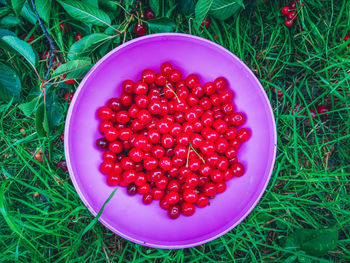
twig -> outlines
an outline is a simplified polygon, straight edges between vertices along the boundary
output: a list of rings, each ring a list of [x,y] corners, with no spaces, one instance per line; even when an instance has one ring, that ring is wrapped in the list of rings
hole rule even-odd
[[[35,0],[31,0],[32,6],[33,6],[33,10],[36,15],[39,24],[49,43],[50,47],[50,57],[49,66],[47,72],[45,76],[45,81],[48,79],[49,73],[51,69],[53,62],[54,57],[56,56],[62,64],[63,62],[64,64],[64,60],[60,53],[59,53],[54,41],[53,40],[50,36],[37,11],[36,8],[34,1]]]

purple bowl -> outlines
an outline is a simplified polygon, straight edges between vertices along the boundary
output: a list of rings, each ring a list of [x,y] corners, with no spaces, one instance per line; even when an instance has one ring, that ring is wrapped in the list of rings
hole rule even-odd
[[[149,206],[142,204],[141,195],[127,196],[125,188],[120,187],[105,208],[99,219],[101,223],[120,236],[138,244],[157,248],[174,249],[196,246],[220,237],[240,223],[253,209],[263,194],[271,176],[276,154],[276,131],[273,111],[263,88],[255,76],[243,62],[223,47],[205,39],[187,34],[165,33],[141,37],[128,42],[109,52],[92,68],[79,85],[69,109],[66,121],[65,134],[65,152],[70,176],[79,196],[90,211],[95,216],[114,189],[106,184],[106,177],[100,173],[98,168],[101,161],[101,152],[95,146],[96,139],[100,137],[96,115],[97,108],[105,104],[109,98],[119,96],[121,92],[121,82],[126,79],[139,79],[142,70],[148,68],[158,71],[162,62],[168,61],[185,74],[196,73],[200,76],[201,83],[214,80],[217,76],[223,76],[228,80],[235,95],[234,100],[237,110],[247,113],[246,126],[252,131],[252,138],[240,148],[238,157],[247,169],[244,176],[229,181],[225,192],[216,196],[207,208],[198,208],[192,217],[181,216],[175,220],[169,219],[166,212],[159,207],[159,202],[155,201]]]

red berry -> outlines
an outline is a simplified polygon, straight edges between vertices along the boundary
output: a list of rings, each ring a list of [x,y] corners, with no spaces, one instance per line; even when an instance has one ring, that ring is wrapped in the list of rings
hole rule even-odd
[[[292,0],[289,6],[291,9],[296,9],[296,4],[294,0]]]
[[[244,124],[245,120],[245,116],[242,113],[236,112],[231,115],[231,121],[234,126],[239,126],[243,124]]]
[[[214,80],[214,85],[216,88],[216,90],[220,91],[225,90],[228,86],[227,80],[226,79],[222,77],[219,77]]]
[[[105,162],[101,163],[101,164],[99,168],[102,173],[107,175],[108,174],[112,172],[114,168],[114,163],[112,162]]]
[[[104,161],[109,162],[115,162],[116,160],[116,156],[113,152],[109,151],[106,151],[104,152],[102,157]]]
[[[197,201],[198,197],[198,196],[195,190],[191,189],[186,189],[183,193],[183,198],[185,202],[191,203],[195,203]]]
[[[134,97],[130,94],[122,93],[120,97],[121,104],[124,106],[126,106],[126,107],[131,105],[133,98]]]
[[[185,133],[180,133],[176,138],[176,142],[181,145],[186,146],[188,145],[190,141],[190,137]]]
[[[169,134],[164,134],[161,139],[161,141],[162,145],[166,148],[171,148],[174,144],[175,142],[173,136],[172,136]]]
[[[290,27],[293,25],[293,20],[286,20],[285,22],[285,26],[289,28]]]
[[[174,191],[178,192],[180,191],[180,187],[181,187],[178,181],[176,180],[173,180],[169,181],[169,182],[167,186],[167,189],[170,191]]]
[[[139,22],[135,25],[134,29],[135,33],[139,36],[141,36],[145,35],[148,29],[148,28],[147,24],[142,22]]]
[[[207,28],[209,27],[211,22],[210,19],[211,18],[207,18],[203,19],[203,21],[201,23],[201,27],[202,29],[204,25],[206,29]]]
[[[284,15],[287,15],[289,12],[289,6],[286,6],[281,9],[281,13]]]
[[[245,128],[243,128],[239,130],[237,134],[237,139],[241,141],[242,142],[243,142],[247,141],[250,137],[251,135],[249,130]]]
[[[327,116],[329,111],[329,108],[327,106],[323,105],[319,105],[317,108],[317,113],[321,115],[322,116]]]
[[[179,196],[178,192],[174,191],[170,191],[166,194],[165,199],[169,205],[173,205],[178,203],[179,201]]]
[[[81,33],[77,33],[75,37],[75,40],[78,41],[81,39]]]
[[[145,12],[145,18],[146,20],[150,20],[155,18],[155,13],[150,9],[146,9]]]
[[[135,85],[134,81],[130,80],[125,80],[122,84],[122,88],[123,92],[130,94],[132,94],[134,91],[134,85]]]
[[[229,159],[230,159],[234,158],[237,154],[237,148],[230,146],[232,147],[228,147],[228,148],[225,152],[225,156]]]
[[[159,86],[163,86],[165,85],[167,81],[167,77],[161,73],[158,73],[155,78],[155,83]]]
[[[109,141],[113,141],[117,139],[118,137],[118,130],[116,128],[112,127],[110,128],[105,130],[104,133],[105,138]]]
[[[191,172],[186,178],[186,185],[187,183],[190,187],[194,188],[198,185],[199,181],[199,179],[197,175]]]
[[[107,184],[110,186],[114,186],[118,185],[121,181],[121,177],[118,175],[116,175],[112,173],[108,175],[107,178]]]
[[[155,81],[156,75],[157,74],[153,73],[155,72],[149,69],[147,69],[142,72],[142,80],[146,83],[151,84]]]
[[[169,76],[169,80],[172,82],[176,83],[179,82],[182,78],[182,74],[179,70],[175,69],[174,69]]]
[[[230,90],[224,89],[226,90],[224,90],[220,93],[219,94],[220,97],[222,102],[225,103],[231,103],[233,98],[233,92]]]
[[[185,203],[182,203],[181,207],[181,211],[184,215],[189,216],[193,215],[195,211],[195,206],[192,204],[187,202],[183,202]]]
[[[163,169],[165,171],[169,171],[172,167],[172,162],[170,158],[166,157],[162,157],[159,161],[159,167]]]
[[[30,35],[26,41],[28,43],[30,43],[34,41],[35,39],[34,35]],[[22,38],[22,40],[25,40],[27,37],[27,35],[24,35]],[[48,57],[48,54],[47,55]]]
[[[240,163],[234,163],[231,168],[232,170],[233,175],[237,177],[239,177],[243,175],[245,171],[244,166]]]
[[[109,107],[103,106],[104,107],[100,107],[97,112],[98,117],[103,120],[108,121],[111,117],[113,112]]]
[[[153,198],[152,194],[148,193],[147,193],[143,195],[142,202],[147,205],[151,203],[152,203],[153,199]]]
[[[191,74],[187,76],[185,82],[187,87],[191,89],[192,89],[197,85],[195,84],[199,84],[199,79],[197,75],[195,74]]]
[[[215,143],[216,151],[219,153],[223,153],[228,149],[229,145],[228,141],[224,138],[218,138],[218,139]]]
[[[205,195],[200,193],[199,195],[198,193],[198,197],[196,203],[198,207],[204,207],[208,205],[209,203],[209,198]]]
[[[287,17],[287,20],[293,20],[296,16],[297,15],[295,11],[292,11],[288,13],[286,17]]]
[[[171,219],[175,219],[179,217],[180,215],[180,209],[179,205],[172,205],[174,206],[170,206],[168,209],[168,215]]]
[[[212,197],[210,196],[215,196],[216,192],[217,192],[217,188],[215,183],[209,182],[207,182],[203,187],[202,192],[207,196]]]
[[[173,70],[173,68],[171,64],[167,62],[164,63],[163,62],[160,69],[162,74],[166,76],[170,76]]]
[[[200,148],[202,153],[206,154],[207,155],[211,155],[213,154],[215,150],[215,146],[213,142],[207,140],[205,141],[204,141]]]
[[[213,124],[213,128],[220,134],[221,134],[225,133],[227,129],[227,125],[225,121],[221,119],[216,119],[218,120],[215,120]]]
[[[66,33],[69,31],[69,24],[64,22],[62,22],[58,25],[60,26],[60,31]]]
[[[150,185],[147,183],[143,184],[145,185],[140,186],[137,188],[137,192],[140,194],[145,194],[150,192]]]
[[[216,184],[217,189],[217,193],[221,193],[225,191],[226,189],[226,183],[223,181]]]
[[[137,192],[137,186],[136,188],[135,184],[129,184],[127,187],[127,191],[128,195],[132,196],[136,194]]]
[[[122,152],[123,148],[122,144],[118,141],[112,141],[114,142],[110,142],[109,145],[109,150],[116,154],[118,154]]]
[[[153,157],[145,157],[144,160],[144,168],[147,170],[153,170],[157,168],[158,167],[158,163],[157,159],[156,159]]]
[[[140,149],[134,148],[130,150],[128,154],[131,159],[135,162],[139,162],[143,160],[144,154]]]
[[[121,102],[120,99],[116,98],[111,98],[108,102],[108,104],[107,102],[109,109],[110,107],[113,111],[117,111],[116,112],[120,110],[122,105],[121,106]]]

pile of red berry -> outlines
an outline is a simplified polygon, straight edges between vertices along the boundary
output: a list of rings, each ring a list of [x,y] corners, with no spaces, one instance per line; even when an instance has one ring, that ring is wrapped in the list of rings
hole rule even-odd
[[[296,13],[297,6],[298,3],[298,6],[301,6],[300,0],[296,0],[296,1],[292,0],[289,6],[285,6],[281,9],[281,13],[286,16],[285,26],[290,27],[293,25],[294,21],[297,17],[297,11]],[[297,4],[296,3],[297,1]]]
[[[208,82],[202,86],[197,75],[191,74],[184,78],[180,70],[174,69],[170,63],[163,63],[159,74],[149,69],[144,70],[140,81],[125,80],[122,84],[122,93],[120,98],[111,98],[105,106],[98,108],[97,115],[102,120],[99,126],[99,131],[105,136],[97,140],[96,144],[103,152],[103,161],[100,167],[100,171],[107,176],[107,184],[111,186],[119,185],[126,187],[128,195],[143,194],[143,204],[149,204],[154,200],[160,200],[161,208],[166,209],[170,218],[176,218],[182,213],[190,217],[195,211],[195,206],[204,207],[209,204],[209,199],[226,190],[226,182],[232,178],[242,176],[244,172],[244,167],[237,159],[238,149],[242,143],[249,139],[251,133],[245,128],[238,129],[245,121],[244,113],[236,112],[232,103],[233,93],[228,87],[227,80],[220,76],[213,82]]]

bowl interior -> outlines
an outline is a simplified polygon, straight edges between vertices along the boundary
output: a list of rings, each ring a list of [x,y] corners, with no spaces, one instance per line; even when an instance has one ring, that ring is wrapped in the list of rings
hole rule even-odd
[[[270,104],[259,82],[250,70],[237,58],[222,47],[204,39],[188,35],[178,34],[159,34],[136,39],[112,51],[97,63],[81,83],[71,104],[67,119],[65,148],[69,170],[74,185],[84,203],[95,216],[114,188],[107,186],[105,178],[98,170],[101,159],[101,153],[95,146],[95,140],[101,136],[98,131],[98,121],[95,110],[112,97],[118,97],[121,92],[121,82],[126,79],[139,80],[142,69],[149,68],[158,72],[161,63],[167,61],[186,74],[197,73],[202,83],[213,80],[219,76],[223,76],[228,80],[235,95],[234,101],[237,111],[245,111],[247,118],[246,126],[252,131],[252,138],[240,148],[238,158],[246,166],[246,172],[243,177],[230,180],[226,191],[216,196],[207,208],[198,208],[192,217],[181,216],[178,220],[170,220],[165,211],[160,208],[157,201],[148,206],[142,205],[141,194],[130,198],[126,193],[126,189],[121,186],[107,205],[100,218],[101,222],[117,234],[134,242],[149,246],[164,248],[177,248],[193,246],[209,241],[227,232],[244,219],[257,203],[266,188],[274,163],[276,144],[276,135],[274,119]]]

